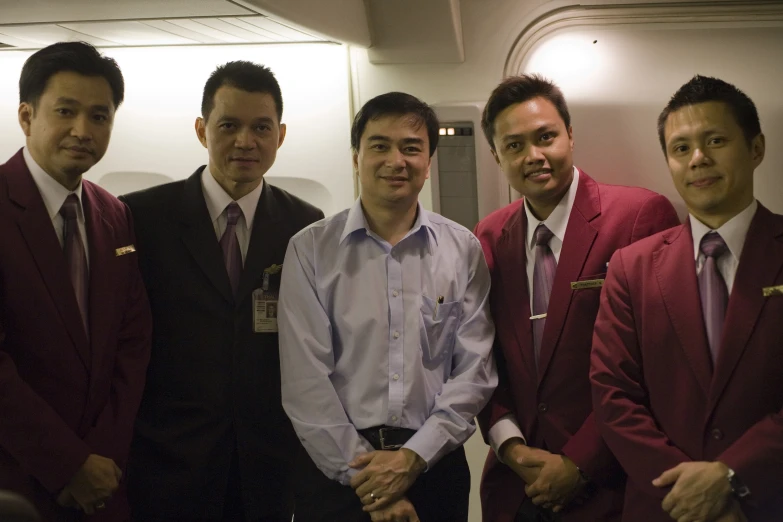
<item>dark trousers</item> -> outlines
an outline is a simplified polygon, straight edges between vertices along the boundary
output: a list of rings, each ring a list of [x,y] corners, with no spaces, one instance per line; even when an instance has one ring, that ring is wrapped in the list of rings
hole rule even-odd
[[[520,507],[514,520],[514,522],[558,522],[560,519],[559,514],[556,514],[550,510],[545,509],[535,505],[529,498],[526,498]]]
[[[470,474],[464,451],[461,447],[446,456],[428,471],[421,474],[405,495],[414,506],[421,522],[467,522],[470,485]],[[314,464],[307,453],[303,451],[296,464],[295,483],[296,504],[294,522],[370,522],[370,516],[362,510],[362,504],[352,488],[341,484],[326,477]]]

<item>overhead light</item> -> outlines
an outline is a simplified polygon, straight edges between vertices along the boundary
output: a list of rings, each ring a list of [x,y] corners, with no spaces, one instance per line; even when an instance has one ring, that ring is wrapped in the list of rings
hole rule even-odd
[[[453,128],[448,128],[447,131],[447,135],[451,136],[455,135],[455,129]]]
[[[439,135],[443,136],[446,135],[446,128],[440,128],[439,131]]]

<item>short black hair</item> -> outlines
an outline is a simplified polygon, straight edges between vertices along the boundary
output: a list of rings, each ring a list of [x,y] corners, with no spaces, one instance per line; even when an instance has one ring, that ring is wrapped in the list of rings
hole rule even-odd
[[[429,142],[429,154],[431,158],[437,148],[439,137],[439,121],[432,108],[421,100],[409,94],[400,92],[390,92],[375,97],[367,102],[356,115],[353,121],[351,132],[351,146],[353,150],[358,152],[362,135],[368,122],[389,115],[411,115],[418,123],[426,126]]]
[[[278,123],[282,122],[283,104],[281,90],[278,82],[273,73],[268,67],[251,62],[241,60],[228,62],[217,67],[210,76],[205,85],[203,93],[201,109],[202,116],[206,121],[214,106],[214,97],[219,88],[225,85],[248,92],[269,94],[275,101]]]
[[[698,75],[698,74],[678,89],[661,113],[658,118],[658,133],[661,146],[665,155],[667,154],[664,131],[667,119],[670,114],[684,107],[709,102],[721,102],[727,105],[741,129],[748,145],[761,133],[760,120],[754,103],[747,95],[735,86],[717,78]]]
[[[74,72],[84,76],[101,77],[107,81],[112,91],[114,108],[118,108],[124,100],[124,81],[122,73],[118,65],[114,59],[101,55],[95,47],[85,42],[59,42],[38,50],[25,61],[19,81],[19,89],[20,103],[28,103],[35,107],[43,94],[51,77],[60,72]]]
[[[497,116],[508,107],[538,97],[544,98],[553,104],[564,122],[567,129],[571,124],[570,114],[563,94],[559,87],[551,81],[537,74],[511,76],[502,81],[493,91],[483,111],[481,124],[483,132],[491,149],[495,151],[494,138],[494,126]]]

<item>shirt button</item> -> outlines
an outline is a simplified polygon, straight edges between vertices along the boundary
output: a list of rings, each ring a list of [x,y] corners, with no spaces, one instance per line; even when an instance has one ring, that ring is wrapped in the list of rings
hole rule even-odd
[[[398,379],[399,381],[399,376],[398,374],[394,374],[393,376],[393,380],[397,381]]]
[[[718,441],[722,440],[724,436],[723,432],[719,429],[715,428],[715,429],[711,430],[711,435],[714,440]]]
[[[548,407],[547,404],[542,402],[538,406],[538,411],[542,413],[546,413],[548,411]]]
[[[392,292],[393,297],[398,297],[399,293],[396,290]]]
[[[391,420],[396,422],[398,418],[396,417],[398,416],[393,416],[392,415]]]
[[[399,332],[395,331],[393,334],[393,337],[396,339],[398,339],[400,336]]]

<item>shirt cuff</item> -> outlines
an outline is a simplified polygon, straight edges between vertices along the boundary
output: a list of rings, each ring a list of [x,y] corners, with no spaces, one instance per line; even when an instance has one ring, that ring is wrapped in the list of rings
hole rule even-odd
[[[499,450],[505,442],[513,438],[518,438],[522,439],[523,443],[527,443],[513,414],[509,414],[502,417],[491,427],[488,433],[488,438],[492,449],[500,460]]]

